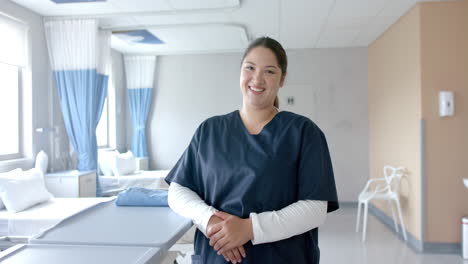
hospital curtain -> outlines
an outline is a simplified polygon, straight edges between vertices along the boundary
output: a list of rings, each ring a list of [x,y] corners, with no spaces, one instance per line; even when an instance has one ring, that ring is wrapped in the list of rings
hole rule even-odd
[[[129,108],[133,126],[132,147],[132,151],[136,157],[148,157],[146,138],[146,122],[150,106],[153,87],[156,58],[155,56],[125,56],[124,59],[128,93]]]
[[[97,19],[71,19],[69,20],[51,20],[45,22],[45,28],[50,61],[58,92],[63,117],[67,133],[73,147],[78,155],[78,161],[77,170],[84,171],[97,169],[97,151],[96,128],[102,112],[105,98],[107,93],[108,75],[110,63],[110,32],[99,31]],[[99,179],[97,180],[96,192],[98,197],[101,193]]]

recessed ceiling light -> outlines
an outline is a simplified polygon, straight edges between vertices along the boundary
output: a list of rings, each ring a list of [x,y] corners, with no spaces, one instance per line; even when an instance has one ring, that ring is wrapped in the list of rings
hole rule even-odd
[[[125,31],[113,32],[113,35],[125,41],[130,44],[149,44],[153,45],[158,44],[164,44],[164,42],[154,35],[147,30],[134,30],[132,31]]]

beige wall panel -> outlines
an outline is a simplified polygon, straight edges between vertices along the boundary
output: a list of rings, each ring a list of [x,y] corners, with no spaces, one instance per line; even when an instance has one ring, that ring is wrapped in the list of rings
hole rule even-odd
[[[423,117],[427,122],[426,155],[427,238],[425,242],[452,243],[460,242],[460,221],[461,217],[468,214],[468,190],[463,186],[462,177],[468,177],[468,27],[468,1],[455,1],[457,2],[427,3],[421,5],[422,77],[422,101]],[[455,92],[455,115],[451,117],[440,117],[438,111],[438,94],[440,90],[449,90]]]
[[[370,136],[370,178],[381,177],[384,164],[407,167],[410,173],[403,181],[401,185],[401,196],[404,218],[409,232],[417,239],[421,239],[421,185],[420,134],[421,100],[420,65],[419,8],[417,5],[393,25],[379,38],[369,46],[369,84],[369,114]],[[391,217],[391,211],[387,204],[376,202],[376,206]]]

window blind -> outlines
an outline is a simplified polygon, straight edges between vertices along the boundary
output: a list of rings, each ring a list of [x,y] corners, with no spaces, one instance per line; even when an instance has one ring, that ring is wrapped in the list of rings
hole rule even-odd
[[[25,67],[27,63],[27,46],[26,48],[28,27],[21,22],[15,19],[11,18],[6,15],[0,13],[0,62],[20,67]]]

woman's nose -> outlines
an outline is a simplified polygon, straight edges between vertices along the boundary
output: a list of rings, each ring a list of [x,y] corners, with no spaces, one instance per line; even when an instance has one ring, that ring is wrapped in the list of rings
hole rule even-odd
[[[262,72],[256,72],[255,74],[254,72],[253,78],[254,76],[254,81],[257,83],[263,83],[264,81],[264,76]]]

